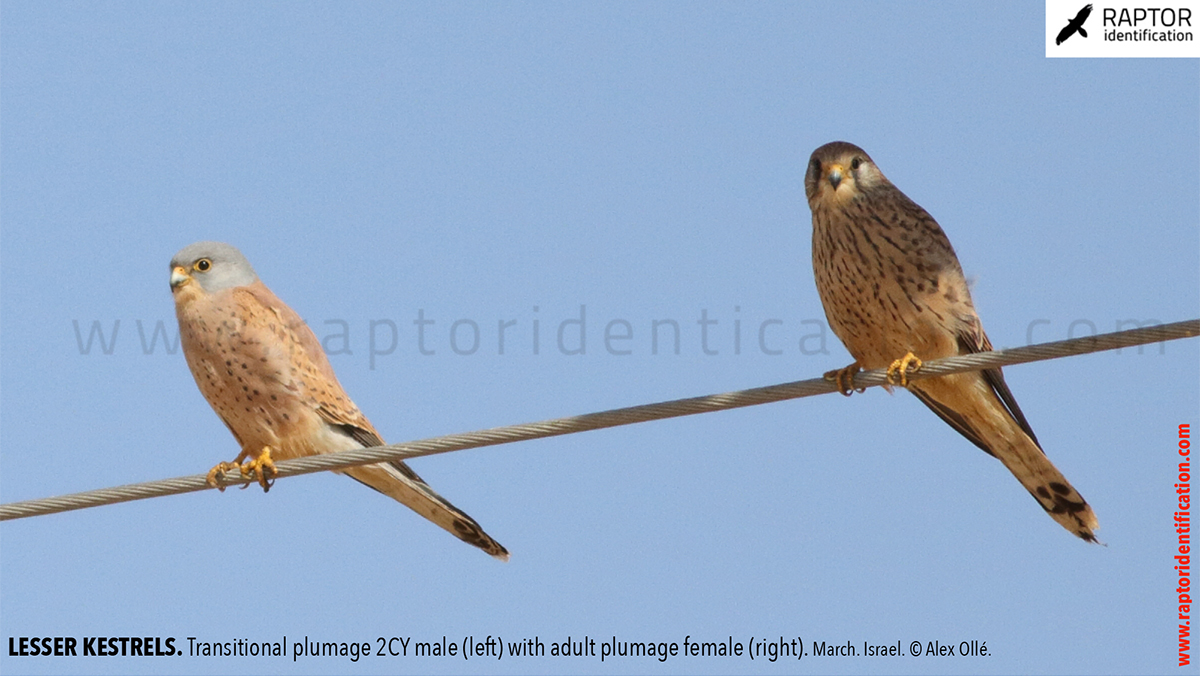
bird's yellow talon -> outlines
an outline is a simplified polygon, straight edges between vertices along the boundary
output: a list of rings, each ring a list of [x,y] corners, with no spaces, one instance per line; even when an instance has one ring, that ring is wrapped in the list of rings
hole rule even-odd
[[[226,472],[236,469],[241,469],[236,460],[233,462],[220,462],[207,473],[206,481],[209,486],[214,487],[223,492],[226,487],[217,483],[224,480]]]
[[[851,396],[852,392],[864,392],[866,388],[857,388],[853,387],[853,383],[854,375],[862,370],[857,361],[841,369],[833,370],[826,372],[822,377],[826,380],[835,383],[838,391],[844,396]]]
[[[227,463],[222,462],[210,469],[206,477],[206,483],[211,487],[218,488],[222,493],[225,487],[218,485],[218,480],[224,478],[225,464]]]
[[[273,485],[277,470],[270,454],[270,447],[264,447],[255,459],[242,461],[250,455],[244,450],[233,462],[220,462],[207,473],[206,481],[210,486],[218,488],[222,493],[226,487],[218,484],[224,480],[227,472],[237,470],[241,478],[247,481],[240,488],[245,489],[253,482],[259,483],[266,493]]]
[[[254,460],[249,460],[238,467],[242,477],[251,480],[256,480],[263,488],[266,493],[273,485],[277,470],[270,454],[270,446],[264,448]]]
[[[886,376],[889,384],[907,387],[908,383],[908,375],[917,371],[923,366],[923,362],[910,351],[903,358],[895,360],[888,368]]]

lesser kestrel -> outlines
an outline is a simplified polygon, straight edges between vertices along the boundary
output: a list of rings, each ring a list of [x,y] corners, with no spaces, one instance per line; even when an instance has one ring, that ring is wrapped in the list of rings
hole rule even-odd
[[[844,380],[860,369],[889,368],[889,378],[908,389],[955,430],[1004,464],[1055,521],[1084,540],[1095,542],[1096,517],[1088,504],[1046,457],[998,368],[907,382],[906,374],[921,366],[919,361],[992,350],[973,305],[959,261],[939,223],[891,183],[862,149],[845,142],[832,142],[813,151],[807,170],[804,186],[813,217],[813,261],[816,284],[830,326],[856,361],[847,368],[826,375],[837,381],[844,394],[850,394]]]
[[[263,284],[245,257],[233,246],[216,242],[198,242],[182,249],[172,258],[170,280],[185,358],[202,394],[235,437],[242,450],[233,463],[220,463],[210,473],[210,483],[216,475],[235,470],[260,482],[267,490],[276,460],[383,445],[383,439],[342,388],[319,342],[304,321]],[[465,542],[507,561],[508,551],[483,531],[476,521],[441,497],[404,463],[399,461],[344,469],[345,474],[403,504]]]

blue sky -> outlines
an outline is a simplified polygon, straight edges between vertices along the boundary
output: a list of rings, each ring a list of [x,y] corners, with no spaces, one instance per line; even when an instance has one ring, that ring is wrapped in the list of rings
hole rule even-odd
[[[837,138],[863,146],[892,181],[937,218],[955,245],[989,336],[998,348],[1199,315],[1200,303],[1200,70],[1194,60],[1046,60],[1043,5],[796,3],[7,3],[0,7],[0,496],[6,502],[203,472],[238,449],[200,395],[178,350],[150,340],[159,322],[176,339],[167,263],[176,250],[202,238],[233,242],[325,342],[344,388],[391,442],[815,377],[850,360],[825,323],[812,278],[803,170],[813,148]],[[12,658],[0,649],[0,671],[39,673],[576,673],[1156,673],[1175,669],[1171,512],[1175,429],[1200,411],[1197,340],[1008,368],[1008,382],[1051,458],[1096,509],[1105,547],[1083,544],[1047,518],[1009,474],[904,392],[824,397],[415,460],[414,468],[513,552],[510,564],[495,562],[355,481],[327,474],[283,480],[271,491],[210,491],[0,524],[0,636],[155,636],[204,641],[372,641],[380,637],[622,640],[649,642],[785,636],[839,644],[986,641],[990,657],[805,658],[798,664],[736,658],[545,658],[482,663],[454,658]],[[666,319],[680,325],[679,354],[664,332],[655,353],[651,326]],[[609,323],[631,328],[631,339],[605,345]]]

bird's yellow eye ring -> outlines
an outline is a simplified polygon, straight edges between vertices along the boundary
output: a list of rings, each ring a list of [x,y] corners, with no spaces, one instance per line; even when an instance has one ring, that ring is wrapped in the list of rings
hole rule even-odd
[[[202,272],[206,272],[212,267],[212,263],[210,259],[207,258],[203,258],[196,261],[193,266],[196,271]]]
[[[851,163],[851,170],[857,170],[861,166],[862,162],[861,158],[855,157]]]

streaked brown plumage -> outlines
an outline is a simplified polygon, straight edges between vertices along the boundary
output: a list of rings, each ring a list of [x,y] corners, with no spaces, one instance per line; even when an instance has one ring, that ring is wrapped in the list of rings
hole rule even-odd
[[[950,242],[935,220],[891,183],[863,150],[849,143],[833,142],[816,149],[811,156],[805,179],[806,194],[813,216],[813,261],[816,283],[830,327],[855,359],[849,370],[893,367],[908,354],[925,360],[992,350],[974,307],[961,267]],[[1084,499],[1048,460],[998,368],[915,381],[906,387],[954,429],[1005,465],[1055,521],[1084,540],[1095,542],[1096,517]]]
[[[246,458],[265,490],[271,461],[376,446],[384,443],[375,428],[344,392],[317,338],[300,317],[261,282],[243,255],[233,246],[216,242],[200,242],[182,249],[171,261],[171,282],[184,355],[202,394],[235,437],[243,451],[233,463],[221,463],[213,473],[237,469],[237,463]],[[441,497],[404,463],[397,461],[344,470],[353,478],[407,506],[460,539],[502,560],[510,555],[469,516]]]

